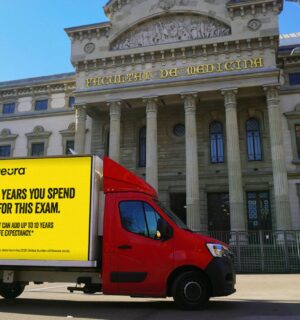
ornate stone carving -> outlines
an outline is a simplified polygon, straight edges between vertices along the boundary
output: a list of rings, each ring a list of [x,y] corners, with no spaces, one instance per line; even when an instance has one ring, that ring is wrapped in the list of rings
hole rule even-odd
[[[84,47],[84,51],[88,54],[92,53],[95,49],[95,44],[91,42],[89,43],[87,43]]]
[[[248,24],[248,28],[253,31],[254,31],[258,30],[261,26],[261,21],[257,19],[253,19],[249,21]]]
[[[1,137],[9,137],[7,136],[11,135],[11,133],[10,129],[5,128],[4,130],[3,128],[0,134]]]
[[[34,133],[39,134],[45,131],[43,127],[41,126],[36,126],[33,130]]]
[[[175,0],[161,0],[163,1],[159,1],[159,7],[164,10],[168,10],[172,8],[175,4]]]
[[[120,50],[141,47],[184,41],[212,38],[230,35],[231,33],[231,28],[225,24],[219,21],[206,16],[198,15],[185,15],[183,16],[171,15],[163,16],[160,19],[148,21],[123,33],[118,39],[113,42],[111,46],[112,50]]]

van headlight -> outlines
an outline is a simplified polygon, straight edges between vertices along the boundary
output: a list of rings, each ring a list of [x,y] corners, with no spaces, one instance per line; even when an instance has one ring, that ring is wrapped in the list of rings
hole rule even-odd
[[[230,252],[228,248],[223,245],[215,243],[207,243],[206,245],[213,257],[219,257],[230,256]]]

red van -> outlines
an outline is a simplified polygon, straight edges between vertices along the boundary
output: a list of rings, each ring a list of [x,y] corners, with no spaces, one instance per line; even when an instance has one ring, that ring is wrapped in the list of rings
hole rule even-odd
[[[30,281],[37,282],[74,282],[84,284],[79,289],[85,292],[102,292],[109,295],[127,295],[135,297],[173,297],[178,306],[185,309],[200,309],[206,306],[210,297],[230,295],[235,292],[235,276],[233,260],[233,256],[227,245],[217,240],[193,232],[175,215],[159,202],[157,193],[150,185],[109,158],[100,159],[93,156],[83,156],[91,161],[91,181],[98,181],[92,184],[90,192],[91,202],[101,204],[92,206],[94,211],[89,226],[89,248],[90,252],[87,261],[68,261],[64,260],[43,262],[39,260],[0,259],[0,295],[6,298],[13,298],[21,294],[25,287]],[[53,175],[55,168],[50,167],[48,173]],[[70,287],[70,291],[78,290],[78,287]],[[96,196],[101,190],[100,200]],[[81,157],[71,157],[68,161]],[[95,252],[91,255],[91,246]],[[8,276],[10,272],[14,273],[12,277]],[[43,158],[38,160],[43,163]]]

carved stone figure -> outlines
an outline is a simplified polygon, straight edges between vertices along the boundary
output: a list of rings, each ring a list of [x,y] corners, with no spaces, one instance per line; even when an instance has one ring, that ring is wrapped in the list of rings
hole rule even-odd
[[[111,48],[113,50],[121,50],[154,45],[171,43],[181,41],[185,41],[218,37],[230,35],[231,33],[231,28],[225,24],[219,21],[206,16],[184,15],[180,16],[176,15],[166,15],[168,16],[163,16],[159,19],[148,21],[138,26],[128,30],[112,43]]]

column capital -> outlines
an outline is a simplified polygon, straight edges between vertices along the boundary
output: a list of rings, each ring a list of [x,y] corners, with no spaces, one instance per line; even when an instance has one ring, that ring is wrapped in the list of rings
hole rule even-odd
[[[86,103],[75,103],[73,106],[75,110],[78,109],[86,109]]]
[[[236,97],[238,93],[238,89],[236,88],[230,88],[226,89],[222,89],[221,92],[221,93],[224,97],[225,108],[231,108],[236,107]]]
[[[147,114],[149,112],[156,112],[157,110],[158,96],[149,96],[147,97],[143,97],[143,103],[147,104],[146,105],[146,110]]]
[[[184,107],[186,112],[193,111],[197,110],[196,109],[196,104],[198,96],[198,93],[196,92],[184,92],[180,94],[181,98],[184,102]]]
[[[112,106],[117,106],[115,105],[120,106],[122,105],[122,101],[120,100],[111,100],[106,102],[107,106],[111,107]]]
[[[108,100],[107,105],[110,109],[110,116],[118,116],[122,113],[121,112],[122,101],[118,100],[111,100],[113,101],[109,101]]]
[[[77,104],[75,107],[75,151],[80,154],[83,154],[85,150],[85,144],[86,124],[86,108],[85,104]]]
[[[86,119],[86,105],[84,104],[76,104],[75,106],[74,104],[75,113],[75,117],[77,120],[78,121],[80,120],[85,121]]]
[[[180,93],[181,99],[185,101],[187,99],[195,99],[195,101],[198,97],[198,92],[194,91],[189,91],[191,92],[184,92]]]
[[[146,96],[142,98],[144,103],[146,103],[150,101],[153,101],[158,102],[159,97],[157,96]]]
[[[276,84],[271,84],[263,86],[263,89],[266,93],[267,99],[268,101],[272,101],[279,102],[279,92],[280,86],[277,82]]]

